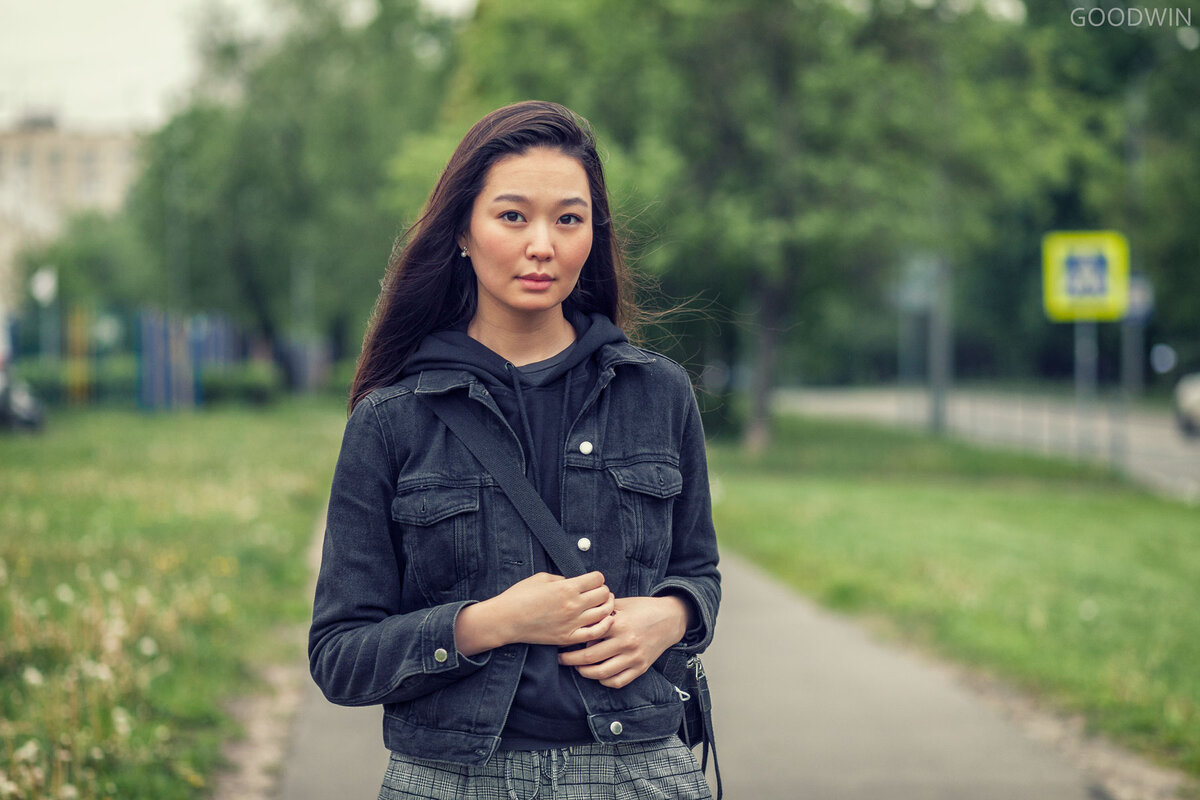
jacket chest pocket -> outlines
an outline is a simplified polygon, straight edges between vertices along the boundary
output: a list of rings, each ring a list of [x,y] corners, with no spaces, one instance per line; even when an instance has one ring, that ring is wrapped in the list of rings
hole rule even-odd
[[[398,488],[392,503],[391,518],[402,525],[401,540],[406,563],[404,579],[415,581],[424,597],[432,604],[466,599],[471,579],[479,570],[481,541],[480,532],[480,489],[477,485],[459,486],[425,483],[408,483]]]
[[[651,568],[664,566],[671,537],[673,503],[682,490],[682,475],[678,468],[666,462],[644,461],[622,466],[612,466],[608,468],[620,490],[618,494],[621,512],[621,528],[626,557],[634,559]]]

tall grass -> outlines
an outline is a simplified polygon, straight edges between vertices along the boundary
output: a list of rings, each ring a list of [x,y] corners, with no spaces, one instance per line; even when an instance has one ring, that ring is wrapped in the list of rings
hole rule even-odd
[[[308,612],[306,551],[316,515],[325,499],[344,417],[336,407],[289,403],[270,411],[239,410],[151,416],[129,411],[65,412],[52,418],[45,435],[0,438],[0,798],[192,798],[204,796],[224,738],[233,732],[221,704],[231,696],[253,690],[253,666],[268,658],[299,657],[299,644],[272,635],[282,624],[302,621]]]

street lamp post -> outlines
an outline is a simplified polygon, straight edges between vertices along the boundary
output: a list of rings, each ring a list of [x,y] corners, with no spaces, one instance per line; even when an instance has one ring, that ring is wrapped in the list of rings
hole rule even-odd
[[[35,271],[30,280],[30,291],[39,306],[40,331],[39,335],[42,358],[47,359],[57,359],[60,351],[58,321],[54,306],[58,290],[58,279],[55,267],[45,266]]]

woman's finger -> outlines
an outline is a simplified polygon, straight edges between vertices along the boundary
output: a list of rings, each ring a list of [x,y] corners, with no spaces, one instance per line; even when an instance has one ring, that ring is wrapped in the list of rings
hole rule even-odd
[[[592,626],[610,616],[614,610],[613,603],[609,601],[596,606],[588,608],[581,613],[578,618],[580,626],[585,627]]]
[[[630,668],[610,677],[602,679],[599,682],[606,687],[616,689],[622,688],[644,673],[645,669]]]
[[[584,607],[588,608],[615,601],[615,596],[606,585],[601,586],[584,592],[579,595],[584,604]]]
[[[594,571],[565,580],[575,589],[582,593],[603,587],[605,583],[604,575],[598,571]]]
[[[622,654],[596,664],[577,667],[577,671],[584,677],[600,682],[604,685],[616,688],[620,685],[624,685],[643,673],[648,668],[636,660]]]
[[[629,666],[622,657],[618,656],[592,664],[587,664],[576,667],[577,671],[584,677],[598,681],[607,679],[626,670]]]
[[[581,644],[597,640],[604,640],[610,631],[614,618],[610,615],[605,615],[596,623],[578,628],[570,635],[569,640],[564,644]],[[580,650],[568,652],[583,652],[587,647]]]
[[[622,651],[609,640],[603,640],[579,649],[561,652],[558,659],[560,664],[567,666],[585,666],[598,664],[619,654]]]

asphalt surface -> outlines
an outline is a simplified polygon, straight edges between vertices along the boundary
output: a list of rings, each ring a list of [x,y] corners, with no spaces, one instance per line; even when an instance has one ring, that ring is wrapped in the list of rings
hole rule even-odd
[[[712,688],[718,749],[727,799],[790,800],[797,798],[840,800],[1013,800],[1095,800],[1106,796],[1079,771],[1029,737],[941,667],[876,641],[852,622],[816,607],[737,557],[725,553],[722,560],[724,597],[714,645],[704,657]],[[381,741],[381,709],[345,709],[332,706],[310,685],[295,719],[288,755],[282,769],[280,797],[290,800],[349,800],[375,798],[388,760]]]
[[[1169,410],[1125,409],[1121,403],[1098,401],[1082,407],[1070,398],[1023,393],[991,393],[957,390],[948,397],[946,418],[947,430],[957,435],[984,443],[1111,464],[1136,481],[1164,495],[1193,504],[1200,503],[1200,439],[1184,437]],[[863,419],[914,427],[928,426],[928,396],[924,390],[887,388],[841,389],[807,388],[775,392],[774,402],[776,410],[813,415]]]

